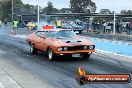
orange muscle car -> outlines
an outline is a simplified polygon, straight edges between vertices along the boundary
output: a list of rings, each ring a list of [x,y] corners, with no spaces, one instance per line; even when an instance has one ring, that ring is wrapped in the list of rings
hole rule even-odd
[[[65,30],[64,29],[58,30],[53,30],[49,29],[51,30],[39,30],[31,34],[27,37],[27,42],[30,46],[30,51],[32,54],[36,54],[39,52],[37,51],[42,52],[46,52],[50,61],[51,60],[58,59],[55,57],[64,56],[69,56],[74,57],[79,56],[80,58],[89,59],[89,58],[93,51],[94,53],[95,51],[95,45],[89,41],[89,40],[82,37],[78,35],[73,31],[69,29]]]

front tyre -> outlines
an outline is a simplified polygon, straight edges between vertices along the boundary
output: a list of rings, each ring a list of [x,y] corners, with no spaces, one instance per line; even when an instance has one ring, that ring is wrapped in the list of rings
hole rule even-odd
[[[54,54],[52,49],[50,47],[48,50],[48,59],[51,61],[55,60],[55,58],[58,57]]]
[[[38,54],[38,50],[32,45],[30,45],[30,53],[33,54]]]
[[[81,58],[84,59],[88,59],[89,60],[91,54],[83,53],[85,54],[81,54]]]

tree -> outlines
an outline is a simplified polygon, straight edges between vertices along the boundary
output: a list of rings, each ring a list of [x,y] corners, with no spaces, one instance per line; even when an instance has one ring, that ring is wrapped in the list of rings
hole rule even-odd
[[[123,10],[119,13],[124,14],[132,14],[132,10]]]
[[[1,0],[0,2],[1,8],[0,9],[2,13],[1,16],[2,14],[2,21],[3,19],[7,19],[11,20],[12,8],[12,0]],[[13,7],[14,13],[17,13],[15,14],[19,13],[21,8],[23,4],[21,0],[13,0],[13,5],[14,3]]]
[[[52,13],[53,9],[53,5],[52,2],[49,1],[47,4],[47,7],[44,8],[45,13],[47,14]]]
[[[24,5],[22,1],[20,0],[13,0],[13,9],[14,13],[16,13],[17,14],[21,12],[21,9]]]
[[[100,12],[100,14],[111,14],[112,12],[108,9],[101,9]]]
[[[96,10],[96,4],[90,0],[70,0],[70,7],[73,13],[88,13],[92,11],[95,12]]]
[[[52,13],[59,13],[61,11],[59,9],[55,8],[53,8]]]
[[[38,6],[36,6],[28,4],[24,4],[24,5],[21,9],[21,13],[24,14],[36,14],[38,10]]]
[[[52,2],[49,1],[47,4],[47,7],[44,8],[42,12],[46,14],[55,13],[59,13],[60,12],[56,7],[55,9],[52,3]]]
[[[71,13],[71,9],[69,8],[63,8],[59,10],[61,11],[59,12],[64,13]]]
[[[10,17],[11,19],[11,9],[12,5],[11,4],[11,0],[2,0],[0,1],[1,5],[1,9],[0,7],[2,14],[1,13],[2,20],[7,19]]]

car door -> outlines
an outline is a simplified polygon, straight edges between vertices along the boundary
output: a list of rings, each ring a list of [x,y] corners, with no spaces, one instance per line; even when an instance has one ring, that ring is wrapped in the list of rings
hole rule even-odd
[[[35,46],[36,48],[40,50],[45,51],[45,45],[46,47],[45,43],[46,45],[45,41],[46,37],[45,36],[45,32],[38,32],[35,34],[39,37],[36,39]]]

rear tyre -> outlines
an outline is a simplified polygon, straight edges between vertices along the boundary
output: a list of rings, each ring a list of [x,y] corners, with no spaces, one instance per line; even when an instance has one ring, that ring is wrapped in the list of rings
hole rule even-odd
[[[30,45],[30,53],[33,54],[38,54],[38,50],[32,45]]]
[[[50,47],[48,50],[48,59],[51,61],[55,60],[57,57],[58,56],[54,54],[52,49]]]
[[[84,59],[88,59],[89,61],[90,55],[91,54],[84,53],[86,54],[81,54],[81,58]]]
[[[79,31],[79,34],[82,34],[82,31]]]

